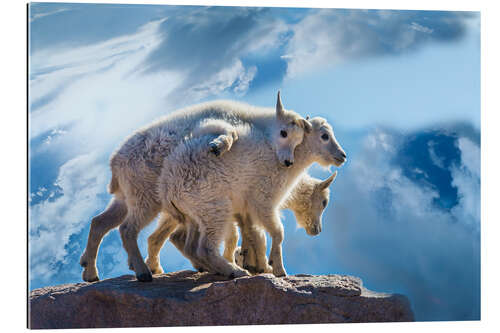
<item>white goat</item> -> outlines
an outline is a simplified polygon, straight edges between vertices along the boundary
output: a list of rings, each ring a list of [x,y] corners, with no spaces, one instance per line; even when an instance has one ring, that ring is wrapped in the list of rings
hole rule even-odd
[[[188,223],[197,223],[200,233],[196,254],[197,260],[214,272],[227,276],[243,276],[249,273],[221,257],[217,247],[230,231],[232,222],[236,216],[242,217],[243,224],[249,226],[260,225],[270,234],[272,241],[269,264],[273,266],[273,274],[277,276],[286,276],[282,258],[283,227],[279,217],[278,209],[305,169],[315,161],[324,166],[334,165],[339,166],[345,162],[346,155],[336,140],[331,127],[323,118],[311,118],[312,131],[304,136],[304,140],[295,149],[295,161],[288,169],[281,166],[262,132],[253,127],[241,127],[237,130],[239,139],[223,157],[216,158],[199,147],[210,138],[203,137],[190,139],[180,144],[165,160],[159,182],[159,190],[164,212]],[[265,251],[255,247],[257,255],[257,269],[265,272]],[[191,242],[196,241],[187,233],[186,248],[192,248]]]
[[[336,177],[337,171],[324,181],[310,176],[305,172],[281,206],[280,209],[291,209],[295,215],[298,226],[304,228],[309,235],[316,235],[321,232],[322,224],[322,214],[328,203],[330,190],[329,186]],[[171,241],[178,250],[191,260],[194,267],[202,272],[207,269],[194,258],[189,258],[190,251],[185,251],[187,231],[183,224],[178,224],[178,221],[164,214],[160,214],[160,218],[156,229],[148,238],[148,257],[146,261],[147,264],[153,274],[159,274],[164,272],[160,264],[159,255],[161,249],[169,234]],[[244,262],[241,258],[240,263],[236,262],[239,266],[252,272],[261,273],[256,271],[256,255],[251,247],[244,251],[235,252],[238,240],[238,234],[236,224],[233,224],[233,229],[228,232],[225,239],[224,258],[234,264],[236,256],[248,258]],[[243,234],[243,222],[240,216],[237,216],[239,225]],[[251,237],[253,235],[242,235],[242,237],[248,243],[247,237]]]
[[[138,233],[160,213],[161,203],[157,190],[157,180],[161,172],[163,161],[178,144],[193,137],[210,134],[210,139],[199,149],[221,157],[229,150],[238,137],[236,126],[258,128],[264,135],[267,143],[272,149],[280,165],[289,166],[294,162],[293,150],[302,140],[304,132],[312,130],[310,123],[294,112],[278,108],[258,108],[240,103],[228,101],[217,101],[197,105],[180,110],[167,116],[152,124],[133,133],[112,156],[110,161],[112,174],[109,190],[114,196],[105,211],[92,219],[87,246],[79,261],[83,268],[82,279],[89,282],[98,280],[96,261],[99,247],[103,237],[112,229],[120,226],[120,233],[124,247],[127,251],[129,268],[134,270],[139,281],[152,281],[152,276],[140,253],[137,243]],[[278,92],[278,101],[281,102]]]

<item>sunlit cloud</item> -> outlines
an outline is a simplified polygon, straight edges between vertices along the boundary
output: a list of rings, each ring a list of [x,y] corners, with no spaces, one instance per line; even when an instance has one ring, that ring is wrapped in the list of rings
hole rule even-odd
[[[419,181],[406,177],[403,171],[407,166],[399,164],[402,159],[394,159],[406,137],[400,133],[378,130],[364,139],[364,148],[353,157],[348,169],[344,170],[336,182],[333,192],[338,194],[325,222],[330,225],[330,236],[335,248],[335,252],[343,266],[360,275],[370,277],[369,282],[378,288],[391,289],[409,295],[419,320],[455,320],[478,319],[480,246],[480,182],[478,170],[479,146],[475,143],[459,134],[454,140],[459,149],[448,171],[452,175],[451,186],[457,187],[457,202],[450,210],[435,204],[440,198],[440,184]],[[416,141],[418,145],[415,149],[426,150],[426,144]],[[421,172],[430,172],[431,164],[426,164]],[[433,135],[436,141],[444,134],[435,131]],[[361,209],[352,209],[353,202]],[[433,297],[438,303],[430,302],[429,297]],[[462,290],[462,294],[458,297],[457,290]]]
[[[293,34],[285,49],[283,57],[288,63],[287,75],[292,77],[299,74],[327,66],[331,66],[343,62],[371,56],[390,55],[402,54],[406,52],[413,51],[431,41],[454,41],[463,37],[471,20],[479,18],[476,14],[468,12],[395,11],[375,10],[353,10],[319,9],[291,27]]]

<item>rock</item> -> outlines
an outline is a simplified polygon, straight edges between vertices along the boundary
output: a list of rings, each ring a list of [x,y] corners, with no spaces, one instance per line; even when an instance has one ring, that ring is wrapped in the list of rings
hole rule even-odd
[[[220,276],[190,271],[182,271],[167,274],[155,275],[151,283],[139,282],[131,275],[90,283],[68,284],[32,290],[30,294],[30,328],[85,328],[210,325],[286,324],[305,323],[376,322],[413,321],[413,315],[408,299],[403,295],[374,293],[363,288],[361,280],[352,276],[332,275],[317,276],[302,274],[278,279],[270,274],[265,274],[228,280]]]

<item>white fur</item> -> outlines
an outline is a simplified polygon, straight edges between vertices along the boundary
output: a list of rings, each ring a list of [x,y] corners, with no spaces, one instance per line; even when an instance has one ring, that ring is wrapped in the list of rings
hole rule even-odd
[[[220,158],[216,158],[200,148],[210,137],[193,138],[182,143],[165,159],[159,182],[159,190],[164,214],[183,216],[186,224],[195,223],[197,227],[189,230],[199,230],[199,238],[193,237],[194,232],[187,232],[186,249],[198,248],[194,254],[197,260],[212,271],[227,276],[242,276],[248,273],[218,254],[218,246],[230,230],[235,217],[240,217],[246,232],[253,235],[249,239],[261,239],[253,244],[257,256],[257,270],[266,271],[265,253],[262,249],[262,238],[254,232],[255,226],[263,227],[270,235],[272,240],[270,263],[276,276],[286,275],[282,258],[283,227],[280,220],[278,209],[305,169],[315,161],[324,166],[333,164],[339,166],[345,161],[345,154],[335,138],[331,127],[323,118],[312,118],[312,132],[304,135],[304,139],[294,150],[294,164],[288,168],[283,167],[279,162],[265,134],[257,127],[238,129],[238,140],[228,152]],[[197,247],[191,244],[197,241]]]
[[[336,175],[336,171],[333,175],[324,181],[311,177],[304,173],[280,208],[292,210],[295,214],[298,226],[306,229],[308,235],[317,235],[321,230],[321,217],[329,199],[329,187]],[[183,254],[191,260],[194,267],[200,270],[207,270],[194,258],[189,258],[193,250],[185,251],[187,232],[186,228],[181,224],[179,226],[177,221],[165,214],[161,214],[157,227],[153,233],[148,237],[148,257],[146,262],[153,274],[158,274],[163,273],[159,259],[159,253],[161,248],[169,235],[172,242]],[[256,254],[253,247],[245,247],[243,251],[239,248],[236,250],[239,237],[236,224],[233,223],[224,240],[225,245],[223,257],[231,263],[235,263],[239,266],[247,269],[253,272],[260,273],[256,268]],[[248,239],[252,235],[244,235],[242,227],[241,231],[246,243],[253,241]],[[238,224],[242,225],[243,223],[241,216],[237,216]],[[175,229],[174,233],[171,232]]]
[[[228,152],[238,137],[236,129],[258,129],[266,138],[280,164],[293,159],[290,153],[302,140],[304,129],[310,129],[310,123],[292,111],[286,111],[282,108],[281,101],[278,94],[278,105],[276,109],[268,108],[258,108],[240,103],[228,101],[219,101],[200,104],[173,113],[144,128],[140,129],[127,138],[118,150],[113,153],[110,160],[112,175],[109,190],[114,196],[106,210],[99,215],[93,218],[86,248],[79,262],[84,268],[82,276],[85,281],[93,281],[98,280],[96,261],[98,250],[103,237],[113,228],[120,226],[120,234],[128,256],[129,267],[134,270],[139,280],[151,281],[151,273],[143,260],[137,245],[138,233],[160,213],[161,203],[157,190],[157,183],[165,158],[180,143],[198,136],[208,137],[199,149],[216,158],[222,158],[224,153]],[[285,129],[289,134],[286,139],[280,138],[279,133]],[[214,148],[222,155],[217,157],[213,154]]]

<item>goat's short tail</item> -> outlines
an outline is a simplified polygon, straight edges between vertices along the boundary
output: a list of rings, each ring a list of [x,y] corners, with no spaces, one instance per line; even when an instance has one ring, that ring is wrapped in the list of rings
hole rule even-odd
[[[112,176],[111,181],[108,186],[108,192],[112,194],[119,190],[119,185],[118,180],[112,171]]]

